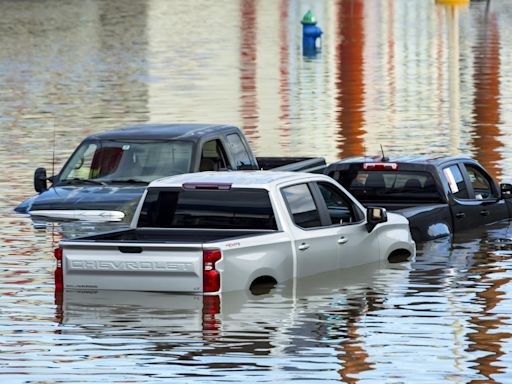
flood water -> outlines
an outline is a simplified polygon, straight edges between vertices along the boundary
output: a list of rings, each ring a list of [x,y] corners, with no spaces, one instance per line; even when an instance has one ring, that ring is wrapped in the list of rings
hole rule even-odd
[[[279,382],[284,381],[366,383],[512,383],[512,228],[506,222],[452,239],[419,245],[417,258],[407,263],[369,266],[284,284],[267,293],[237,292],[209,298],[152,293],[94,292],[54,293],[52,248],[61,235],[52,228],[35,228],[28,218],[12,213],[13,207],[33,193],[32,178],[35,167],[59,170],[75,146],[88,134],[135,123],[186,122],[231,123],[243,128],[258,155],[322,155],[329,161],[348,156],[379,153],[381,144],[387,154],[442,155],[464,153],[477,158],[499,180],[512,180],[512,4],[507,0],[473,1],[467,8],[435,4],[434,0],[229,1],[4,0],[0,2],[0,374],[1,383],[50,382]],[[310,7],[324,32],[321,53],[312,59],[302,57],[300,19]]]

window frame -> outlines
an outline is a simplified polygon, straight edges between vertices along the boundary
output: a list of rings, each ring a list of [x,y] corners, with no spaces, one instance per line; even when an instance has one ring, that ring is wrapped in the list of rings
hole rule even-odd
[[[248,161],[248,164],[244,164],[244,166],[237,164],[242,162],[237,155],[241,152],[236,153],[232,149],[230,152],[233,162],[232,166],[237,170],[254,169],[255,167],[249,151],[246,144],[242,138],[239,133],[236,132],[226,133],[225,137],[226,145],[232,148],[232,146],[238,145],[242,148],[245,155]],[[235,144],[230,141],[230,136],[235,136],[239,140],[239,144]]]
[[[465,177],[468,190],[468,195],[470,196],[469,200],[482,201],[495,201],[499,200],[500,195],[496,188],[496,186],[494,182],[483,168],[473,163],[464,162],[462,164],[464,171],[463,176]],[[472,168],[479,172],[484,178],[488,182],[490,189],[492,193],[492,197],[487,198],[483,199],[477,199],[474,188],[469,175],[469,169],[467,168]]]
[[[365,215],[349,196],[343,191],[333,183],[326,180],[318,180],[313,182],[315,191],[314,198],[318,199],[318,202],[317,206],[319,210],[322,219],[328,222],[328,225],[323,225],[321,226],[327,228],[330,227],[342,227],[364,223],[365,219]],[[348,206],[354,221],[346,223],[332,223],[332,220],[327,205],[320,189],[320,183],[326,184],[330,186],[341,194],[341,197]]]
[[[219,157],[223,162],[225,166],[224,168],[219,167],[217,170],[226,169],[231,169],[231,164],[226,152],[225,145],[224,141],[219,137],[213,137],[206,139],[199,144],[199,154],[197,169],[200,170],[201,161],[203,160],[204,146],[211,142],[215,142]]]
[[[287,209],[288,214],[293,226],[301,230],[305,231],[316,230],[325,228],[324,223],[325,217],[322,216],[321,212],[318,207],[318,204],[311,186],[312,182],[308,182],[300,181],[302,182],[297,182],[290,184],[279,186],[279,191],[282,199]],[[290,206],[289,202],[284,193],[284,189],[299,185],[305,185],[308,189],[310,193],[317,212],[320,220],[320,225],[312,227],[302,227],[295,222],[294,216]]]
[[[327,180],[315,180],[311,181],[294,182],[290,184],[282,185],[278,187],[281,197],[287,209],[288,214],[293,226],[301,230],[305,231],[343,227],[364,223],[366,219],[366,215],[348,195],[335,184]],[[302,227],[296,224],[289,204],[284,194],[284,189],[298,185],[306,185],[310,192],[315,206],[318,212],[320,220],[320,225],[313,227]],[[340,191],[344,196],[344,200],[348,202],[352,208],[353,216],[358,216],[359,220],[350,223],[340,224],[333,224],[325,201],[317,183],[321,183],[332,185],[332,187]]]
[[[469,187],[468,182],[468,178],[465,167],[461,167],[461,164],[457,163],[451,163],[446,165],[441,168],[441,174],[443,183],[445,187],[448,192],[449,196],[457,200],[467,201],[472,200],[471,195]],[[460,197],[455,195],[451,188],[447,177],[445,173],[446,169],[452,168],[453,167],[457,167],[462,177],[464,184],[466,188],[467,197]]]
[[[220,228],[204,227],[168,226],[152,226],[142,225],[141,220],[146,220],[144,210],[149,194],[157,194],[157,201],[160,197],[160,193],[165,192],[176,193],[176,207],[174,214],[175,216],[180,200],[180,193],[183,193],[183,188],[178,186],[174,186],[170,187],[154,187],[148,188],[143,197],[137,212],[133,217],[138,221],[134,224],[137,228],[152,229],[158,230],[162,229],[167,230],[201,230],[205,229],[220,230],[244,230],[268,232],[277,232],[282,231],[282,225],[276,213],[276,208],[269,190],[265,188],[236,188],[229,190],[234,192],[259,191],[258,193],[266,192],[266,196],[268,199],[274,220],[275,228]],[[218,190],[206,190],[202,191],[196,191],[199,192],[223,193],[226,191]]]

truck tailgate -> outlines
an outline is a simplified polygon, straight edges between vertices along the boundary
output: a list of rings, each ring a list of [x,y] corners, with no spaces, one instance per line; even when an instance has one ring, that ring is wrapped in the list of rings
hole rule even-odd
[[[64,283],[64,288],[81,289],[103,289],[176,292],[202,292],[202,266],[203,260],[201,244],[193,245],[145,244],[113,243],[89,244],[68,242],[63,247],[62,263]]]

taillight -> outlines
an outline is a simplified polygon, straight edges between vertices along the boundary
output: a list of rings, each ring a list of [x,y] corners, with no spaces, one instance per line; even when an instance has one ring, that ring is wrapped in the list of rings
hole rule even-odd
[[[222,254],[219,249],[213,249],[211,250],[203,250],[203,292],[215,292],[220,290],[220,273],[215,269],[217,261],[221,260]]]
[[[398,168],[398,164],[396,163],[381,163],[376,162],[374,163],[364,163],[363,165],[363,169],[368,171],[375,170],[397,170]]]
[[[63,252],[62,248],[59,247],[54,249],[54,253],[55,259],[59,262],[63,261],[62,260],[62,256]]]
[[[63,277],[62,260],[63,252],[62,248],[59,247],[54,249],[54,256],[57,262],[57,263],[54,276],[55,282],[55,288],[60,291],[63,287]]]

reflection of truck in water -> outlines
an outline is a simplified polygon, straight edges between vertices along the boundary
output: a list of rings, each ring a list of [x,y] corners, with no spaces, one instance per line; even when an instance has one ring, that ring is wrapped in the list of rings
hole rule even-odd
[[[94,338],[100,338],[104,335],[123,335],[115,329],[138,329],[146,340],[153,339],[162,344],[164,335],[179,334],[187,338],[187,331],[192,340],[196,340],[199,330],[207,340],[228,332],[245,333],[243,341],[246,348],[261,348],[262,343],[268,343],[270,353],[290,345],[290,331],[303,336],[316,334],[319,330],[319,323],[308,318],[321,316],[321,311],[335,309],[364,300],[369,289],[385,301],[389,294],[397,287],[406,286],[411,263],[390,264],[386,262],[378,262],[351,268],[328,272],[312,277],[299,279],[283,284],[268,292],[255,294],[249,290],[223,293],[210,296],[184,295],[155,292],[103,290],[65,290],[57,294],[57,304],[62,310],[57,316],[62,324],[81,328],[80,334],[89,334]],[[347,320],[348,311],[340,311],[340,315]],[[98,326],[107,331],[98,333]],[[356,305],[361,310],[368,306]],[[183,349],[183,344],[175,347]]]
[[[345,159],[329,165],[324,172],[339,182],[364,205],[372,205],[384,207],[390,211],[402,214],[409,220],[412,235],[417,242],[450,235],[454,233],[483,225],[510,218],[512,214],[511,184],[498,185],[483,167],[475,160],[463,157],[441,157],[437,158],[417,157],[408,157],[389,159],[380,159],[366,157]]]
[[[242,131],[235,126],[196,124],[170,124],[168,125],[143,125],[100,133],[89,136],[80,144],[57,175],[47,177],[46,172],[43,168],[37,169],[34,176],[34,186],[38,194],[21,203],[14,210],[19,213],[28,213],[35,219],[109,221],[121,221],[128,223],[138,202],[148,183],[159,178],[185,173],[205,171],[271,169],[286,171],[314,171],[325,166],[324,158],[274,157],[255,157]],[[47,187],[47,180],[51,181],[51,188]]]
[[[56,280],[61,281],[66,289],[108,289],[183,292],[195,293],[243,290],[264,282],[278,283],[291,279],[388,259],[407,258],[415,253],[415,245],[411,238],[407,221],[403,216],[387,213],[381,208],[366,209],[328,176],[303,173],[251,171],[247,172],[208,172],[181,175],[155,181],[150,184],[137,209],[130,229],[61,241],[55,255],[62,264]]]

